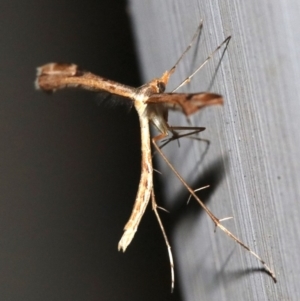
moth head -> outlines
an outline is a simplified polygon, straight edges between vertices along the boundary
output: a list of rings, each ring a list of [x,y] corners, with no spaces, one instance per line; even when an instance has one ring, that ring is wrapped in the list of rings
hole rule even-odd
[[[161,81],[158,79],[156,83],[157,88],[158,92],[159,93],[163,93],[165,91],[166,87],[165,83]]]
[[[158,87],[160,88],[160,92],[158,93],[163,93],[165,90],[166,86],[168,83],[170,76],[173,72],[169,71],[167,71],[161,76],[162,77],[158,79]]]
[[[164,93],[165,89],[170,77],[171,73],[170,71],[166,71],[161,77],[154,80],[153,85],[154,83],[154,89],[157,91],[154,93]]]
[[[146,96],[149,97],[154,94],[160,94],[164,93],[167,84],[169,80],[169,78],[171,74],[169,71],[167,71],[159,78],[155,78],[149,82],[139,88],[139,93],[141,93]]]

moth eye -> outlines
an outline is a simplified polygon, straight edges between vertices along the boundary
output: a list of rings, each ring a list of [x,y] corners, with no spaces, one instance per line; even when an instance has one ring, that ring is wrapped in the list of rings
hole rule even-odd
[[[157,85],[159,92],[160,93],[164,92],[166,87],[164,83],[162,82],[158,82]]]

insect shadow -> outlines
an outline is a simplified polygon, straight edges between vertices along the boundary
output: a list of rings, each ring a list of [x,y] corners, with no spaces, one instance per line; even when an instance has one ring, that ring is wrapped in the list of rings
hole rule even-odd
[[[210,202],[211,197],[217,189],[219,185],[225,177],[226,173],[226,169],[228,158],[226,157],[220,157],[215,160],[204,170],[199,175],[195,181],[194,180],[190,187],[203,187],[209,185],[209,187],[200,191],[197,193],[205,205]],[[184,219],[198,217],[204,213],[204,210],[197,203],[192,201],[187,204],[188,199],[190,194],[183,187],[181,191],[177,194],[175,199],[172,200],[172,218],[171,216],[172,223],[171,227],[174,228]]]

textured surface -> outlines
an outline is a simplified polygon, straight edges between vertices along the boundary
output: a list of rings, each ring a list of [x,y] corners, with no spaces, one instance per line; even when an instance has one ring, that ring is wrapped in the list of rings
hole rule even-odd
[[[101,300],[158,300],[156,296],[174,298],[170,293],[169,268],[162,238],[159,243],[160,233],[154,217],[148,210],[133,243],[124,254],[117,251],[117,245],[131,211],[136,194],[140,170],[140,137],[136,113],[126,107],[117,107],[113,105],[97,105],[98,95],[80,91],[61,91],[51,95],[36,91],[33,84],[37,67],[48,62],[72,62],[105,77],[133,86],[139,86],[138,75],[130,32],[129,18],[126,13],[125,1],[90,0],[86,1],[33,0],[23,1],[3,0],[0,4],[0,166],[0,301]],[[164,273],[156,267],[165,267]],[[161,280],[160,275],[165,275],[165,281]]]
[[[209,139],[211,144],[207,154],[200,160],[206,145],[195,141],[182,141],[179,149],[176,143],[165,149],[165,153],[194,188],[207,184],[213,185],[202,197],[211,210],[219,217],[234,216],[234,220],[225,221],[225,225],[266,260],[275,271],[278,278],[277,285],[262,271],[259,263],[220,231],[214,234],[212,223],[196,205],[184,206],[186,195],[181,184],[173,177],[162,162],[159,168],[163,173],[164,194],[167,201],[165,205],[177,219],[172,238],[176,256],[177,270],[183,300],[300,300],[299,279],[300,272],[299,257],[300,236],[299,229],[300,163],[299,159],[300,143],[300,51],[299,1],[272,1],[262,2],[257,0],[245,2],[235,1],[151,1],[132,0],[130,5],[140,61],[140,67],[145,80],[158,76],[171,67],[189,42],[202,17],[204,21],[204,28],[199,42],[178,69],[170,86],[174,87],[186,76],[228,35],[232,35],[232,39],[215,77],[211,90],[224,95],[225,103],[223,108],[209,108],[191,118],[191,124],[208,127],[201,137]],[[208,89],[220,57],[219,53],[193,80],[191,84],[182,90],[194,92]],[[175,114],[171,119],[171,124],[183,124],[185,119]]]

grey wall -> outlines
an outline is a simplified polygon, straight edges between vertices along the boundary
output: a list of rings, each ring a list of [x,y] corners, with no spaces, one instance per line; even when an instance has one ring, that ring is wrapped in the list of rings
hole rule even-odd
[[[194,188],[207,184],[213,186],[200,195],[217,217],[235,216],[232,220],[223,223],[264,258],[275,271],[278,278],[277,284],[262,270],[260,264],[219,230],[214,234],[214,225],[196,204],[184,205],[187,196],[182,185],[172,176],[162,161],[158,168],[164,173],[161,178],[165,199],[164,206],[171,211],[174,223],[171,234],[176,260],[177,284],[182,290],[183,300],[300,300],[300,279],[299,252],[300,242],[299,227],[300,163],[299,158],[300,142],[299,125],[300,115],[300,44],[299,1],[157,1],[132,1],[131,5],[142,73],[145,80],[158,76],[171,67],[189,42],[200,20],[204,18],[204,30],[198,43],[181,65],[170,85],[170,90],[187,75],[228,35],[232,35],[232,40],[217,72],[211,90],[224,95],[225,103],[223,107],[209,108],[191,117],[191,124],[208,127],[200,136],[211,140],[210,148],[204,157],[205,145],[195,141],[182,141],[179,149],[175,143],[164,151],[181,173]],[[183,91],[197,92],[208,89],[220,57],[219,53],[193,80]],[[170,121],[173,125],[186,124],[186,120],[179,114],[173,114]]]

